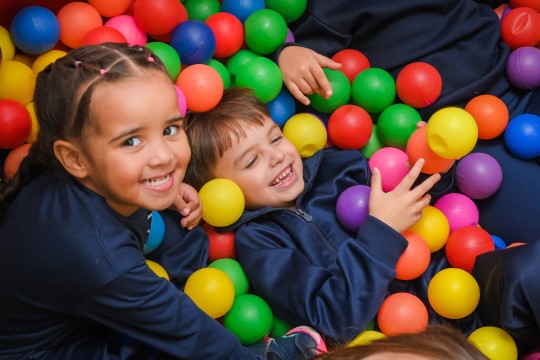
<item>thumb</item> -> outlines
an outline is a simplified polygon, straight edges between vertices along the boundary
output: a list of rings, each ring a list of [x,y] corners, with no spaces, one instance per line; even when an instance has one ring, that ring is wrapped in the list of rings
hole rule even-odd
[[[382,192],[382,177],[380,172],[378,168],[374,167],[372,171],[371,186],[372,191],[378,193]]]

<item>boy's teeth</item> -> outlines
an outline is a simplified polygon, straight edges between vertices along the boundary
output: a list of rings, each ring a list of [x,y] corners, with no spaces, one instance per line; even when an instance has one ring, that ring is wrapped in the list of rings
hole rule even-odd
[[[273,183],[274,184],[280,183],[282,179],[283,179],[288,175],[291,173],[291,168],[289,167],[281,173],[278,177]]]

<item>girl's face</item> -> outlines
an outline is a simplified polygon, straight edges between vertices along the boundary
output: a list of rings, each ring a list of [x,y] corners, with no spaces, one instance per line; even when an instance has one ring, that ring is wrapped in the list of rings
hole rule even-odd
[[[237,143],[234,138],[232,147],[225,151],[222,157],[216,164],[213,175],[217,178],[227,178],[235,182],[242,189],[248,209],[255,209],[267,206],[276,207],[294,207],[295,201],[304,188],[302,161],[297,149],[285,138],[280,129],[270,118],[266,118],[262,126],[254,125],[245,127],[246,138],[242,138]]]
[[[118,212],[124,215],[129,215],[139,208],[151,210],[162,210],[172,205],[178,193],[178,188],[183,179],[191,154],[187,139],[182,127],[182,120],[174,87],[169,78],[164,74],[153,71],[135,78],[120,82],[100,84],[93,92],[90,113],[96,120],[96,129],[89,132],[85,153],[88,176],[82,179],[82,183],[104,197],[109,205]]]

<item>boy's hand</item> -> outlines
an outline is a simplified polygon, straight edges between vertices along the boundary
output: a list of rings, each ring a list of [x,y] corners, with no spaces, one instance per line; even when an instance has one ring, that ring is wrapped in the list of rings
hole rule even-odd
[[[179,189],[178,197],[175,202],[176,209],[184,216],[180,221],[180,225],[190,230],[194,228],[201,221],[202,217],[202,205],[197,191],[191,186],[185,183],[181,183]]]
[[[325,98],[329,98],[332,94],[332,88],[326,76],[323,71],[323,68],[328,68],[334,70],[340,70],[341,64],[308,48],[297,46],[287,46],[280,52],[278,60],[278,64],[281,70],[284,82],[292,95],[305,105],[309,105],[310,101],[304,94],[310,94],[317,93]]]
[[[397,186],[391,191],[386,193],[382,191],[381,173],[377,168],[373,170],[369,203],[369,213],[385,223],[400,233],[406,230],[416,223],[421,217],[423,208],[429,205],[431,197],[427,192],[440,180],[440,174],[434,174],[413,189],[410,189],[418,177],[424,163],[424,159],[419,159],[409,172]]]

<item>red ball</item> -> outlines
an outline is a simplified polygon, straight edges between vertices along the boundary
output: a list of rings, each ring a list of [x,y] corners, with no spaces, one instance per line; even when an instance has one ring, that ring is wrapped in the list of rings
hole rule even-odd
[[[27,156],[31,146],[32,145],[27,143],[11,150],[5,159],[4,166],[4,174],[7,179],[10,180],[13,178],[18,170],[23,159]]]
[[[30,114],[24,105],[15,100],[9,99],[0,99],[0,148],[5,149],[13,149],[22,145],[27,139],[30,134],[32,127],[32,122]]]
[[[186,9],[180,1],[176,0],[135,0],[133,7],[133,13],[136,20],[143,30],[152,35],[163,35],[169,33],[180,23],[188,20],[188,14]]]
[[[409,138],[406,147],[406,151],[410,165],[413,164],[421,158],[425,159],[425,162],[421,172],[427,174],[443,173],[449,170],[453,165],[455,161],[454,159],[443,158],[432,151],[427,142],[426,126],[422,126],[413,132]]]
[[[175,84],[182,90],[186,99],[187,109],[200,112],[208,111],[217,105],[223,94],[224,86],[221,77],[217,71],[209,65],[201,64],[193,64],[182,70]]]
[[[428,267],[431,257],[431,253],[428,245],[424,239],[419,235],[410,231],[406,231],[401,234],[408,240],[408,246],[399,259],[395,269],[396,271],[396,278],[400,280],[411,280],[420,276]]]
[[[413,107],[418,108],[426,107],[434,103],[440,96],[442,89],[442,79],[440,74],[437,69],[428,63],[420,62],[415,62],[407,65],[400,71],[396,79],[396,91],[398,96],[402,102]]]
[[[501,19],[501,39],[512,49],[516,49],[525,46],[536,46],[540,41],[540,14],[535,10],[528,7],[519,7],[511,10]]]
[[[362,108],[356,105],[348,104],[336,109],[329,118],[327,129],[330,140],[335,145],[343,149],[358,149],[364,146],[369,140],[372,134],[373,128],[372,120],[369,114]]]
[[[485,230],[475,225],[466,225],[455,230],[451,233],[446,243],[446,256],[452,267],[459,268],[468,272],[471,273],[477,256],[489,251],[495,250],[495,245],[489,233]]]
[[[537,0],[510,0],[509,3],[512,8],[525,7],[531,8],[535,10],[540,13],[540,2]]]
[[[102,26],[93,29],[88,32],[83,38],[81,42],[81,46],[95,44],[99,44],[107,42],[120,43],[127,43],[127,40],[123,34],[118,30],[114,28],[106,26]]]
[[[208,17],[205,22],[213,32],[216,40],[216,48],[214,54],[215,57],[226,58],[231,56],[241,49],[244,42],[244,27],[241,21],[235,16],[226,12],[218,12]]]
[[[107,0],[88,0],[88,3],[94,7],[102,16],[108,18],[120,15],[127,11],[130,6],[131,0],[113,0],[115,1]]]
[[[351,84],[356,76],[362,71],[371,67],[370,63],[367,57],[361,52],[357,50],[353,49],[343,49],[332,56],[332,60],[341,64],[342,64],[340,71],[346,75],[349,80]]]
[[[227,258],[236,259],[235,240],[235,236],[234,232],[225,232],[221,233],[216,231],[215,228],[207,223],[204,223],[202,226],[208,236],[209,240],[209,248],[208,261],[211,262],[223,258]]]
[[[402,292],[395,293],[387,297],[383,302],[378,312],[377,319],[377,323],[382,333],[388,336],[396,335],[404,333],[418,333],[424,331],[428,324],[428,312],[424,303],[417,297],[409,293]]]

